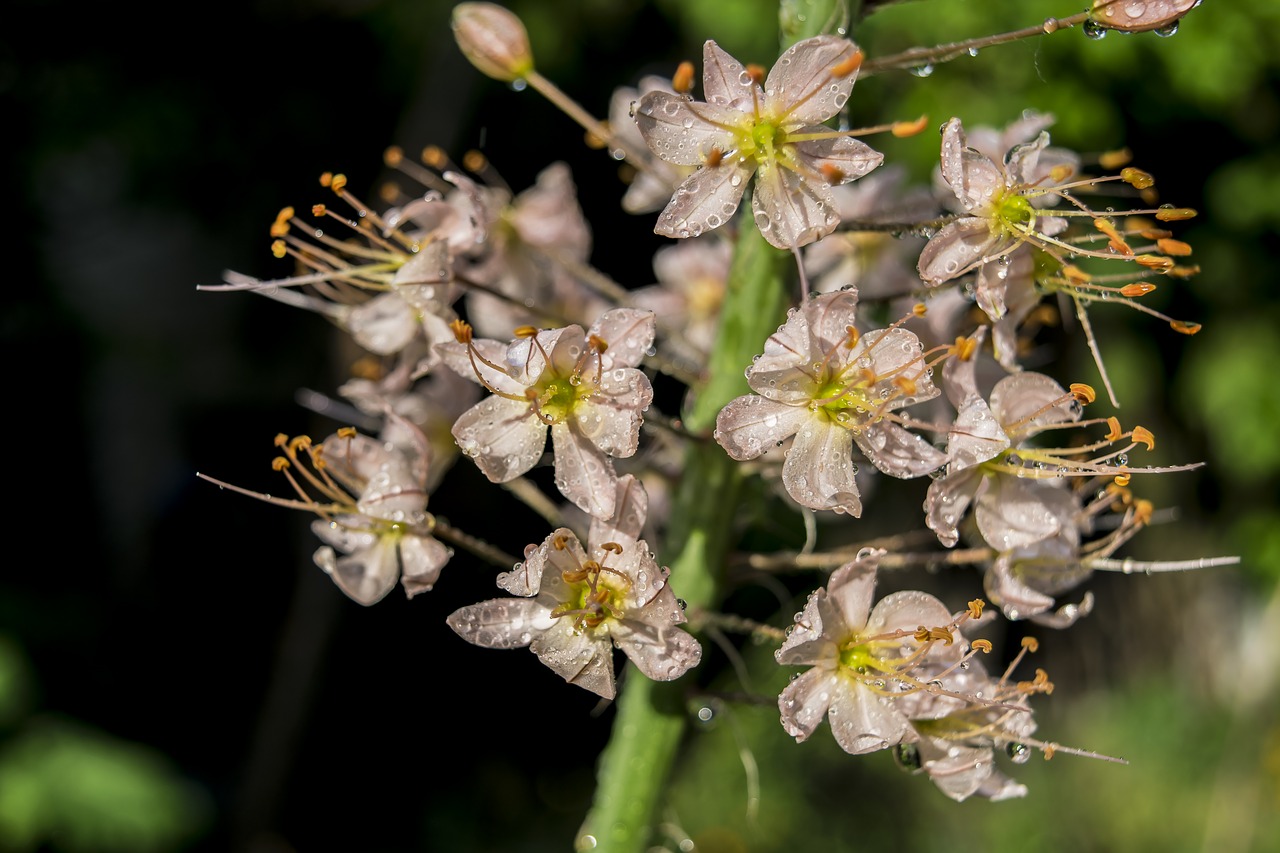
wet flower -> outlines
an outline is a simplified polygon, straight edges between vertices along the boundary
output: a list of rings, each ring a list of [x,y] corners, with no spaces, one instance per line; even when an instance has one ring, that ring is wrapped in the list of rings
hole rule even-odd
[[[702,368],[715,341],[731,262],[732,246],[712,235],[687,240],[658,250],[654,255],[653,264],[658,284],[633,291],[633,305],[654,311],[659,329],[664,333],[661,339],[672,356]]]
[[[657,565],[644,540],[636,539],[644,521],[641,486],[629,476],[619,480],[615,504],[627,515],[594,525],[586,549],[568,528],[557,529],[512,571],[499,576],[497,585],[517,598],[496,599],[465,607],[450,615],[447,622],[464,640],[484,647],[502,649],[529,646],[534,655],[563,678],[609,700],[615,695],[612,647],[619,647],[647,678],[664,681],[676,679],[700,662],[701,645],[679,626],[685,622],[684,612],[667,583],[668,570]]]
[[[799,742],[806,740],[826,716],[839,746],[851,754],[867,753],[917,739],[911,720],[942,717],[963,707],[968,700],[942,689],[944,681],[959,671],[970,653],[957,626],[968,618],[968,611],[955,618],[935,597],[914,590],[891,593],[872,607],[876,567],[883,551],[868,551],[833,573],[826,587],[813,592],[775,657],[780,665],[811,665],[784,689],[778,700],[784,729]]]
[[[783,467],[783,482],[790,496],[803,506],[860,515],[861,507],[851,452],[854,443],[880,471],[901,478],[921,476],[941,466],[946,457],[921,437],[895,423],[894,410],[937,396],[920,343],[913,333],[896,327],[859,334],[855,326],[856,290],[851,289],[812,298],[801,309],[792,311],[785,325],[766,341],[765,350],[748,371],[748,383],[754,392],[731,401],[718,415],[714,437],[734,460],[753,459],[794,434],[795,439]]]
[[[436,521],[427,511],[430,448],[425,436],[416,426],[389,412],[382,438],[374,438],[343,428],[316,447],[309,437],[278,435],[275,442],[280,452],[272,466],[286,477],[299,499],[285,499],[251,491],[204,476],[215,484],[277,505],[306,510],[319,516],[311,529],[325,544],[315,552],[314,560],[350,598],[364,605],[372,605],[385,596],[399,579],[409,597],[431,589],[452,552],[431,535]]]
[[[1042,216],[1031,200],[1044,194],[1038,187],[1044,179],[1039,157],[1048,146],[1049,136],[1043,132],[1035,141],[1014,146],[1001,164],[969,146],[960,120],[954,117],[943,126],[941,154],[942,177],[967,215],[947,224],[926,244],[918,263],[919,274],[927,284],[936,285],[965,274],[983,264],[997,259],[1025,241],[1042,241],[1064,231],[1067,224],[1062,218]]]
[[[736,211],[750,178],[755,177],[752,205],[755,222],[766,239],[778,248],[796,248],[832,232],[840,221],[830,187],[863,176],[881,163],[882,155],[844,133],[822,125],[846,104],[863,55],[850,40],[820,35],[797,43],[782,55],[761,85],[763,72],[745,67],[710,40],[704,45],[704,103],[661,91],[648,92],[638,103],[635,120],[650,149],[669,163],[700,168],[682,182],[657,222],[656,232],[671,237],[692,237],[726,223]]]
[[[451,430],[460,447],[492,482],[507,482],[531,469],[541,458],[550,427],[555,457],[556,484],[563,494],[591,516],[606,518],[613,514],[617,477],[609,457],[626,457],[636,453],[641,416],[654,395],[648,377],[637,368],[656,335],[653,313],[634,309],[616,309],[604,314],[586,333],[579,325],[541,332],[526,326],[509,346],[488,339],[473,339],[466,323],[454,324],[458,341],[437,347],[444,361],[454,371],[481,384],[493,394],[464,413]]]

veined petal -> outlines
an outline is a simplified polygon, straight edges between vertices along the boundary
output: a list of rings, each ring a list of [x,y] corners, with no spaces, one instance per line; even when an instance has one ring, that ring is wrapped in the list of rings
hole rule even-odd
[[[463,639],[478,646],[495,649],[510,649],[528,646],[535,635],[551,628],[555,621],[546,607],[535,600],[519,598],[502,598],[482,602],[461,608],[449,616],[445,622]]]
[[[819,296],[809,300],[804,309],[804,313],[809,336],[809,353],[821,358],[835,347],[845,345],[850,339],[849,328],[855,326],[858,295],[856,288]]]
[[[1030,481],[1008,476],[996,476],[990,487],[978,500],[975,509],[975,518],[980,532],[987,543],[999,551],[1028,546],[1056,535],[1066,526],[1074,526],[1075,507],[1072,498],[1061,489],[1042,482]]]
[[[420,593],[431,590],[452,553],[449,548],[430,536],[404,535],[399,541],[399,556],[401,567],[401,583],[405,590],[407,596],[411,598]]]
[[[995,764],[992,749],[989,745],[973,746],[940,738],[925,737],[918,742],[923,769],[943,794],[956,801],[962,801],[974,794],[991,775]]]
[[[662,160],[680,166],[702,166],[713,148],[725,154],[736,147],[732,128],[740,116],[711,104],[692,102],[672,93],[655,91],[647,94],[639,101],[635,116],[636,123],[648,147]]]
[[[879,697],[864,685],[842,680],[834,694],[828,713],[828,719],[837,742],[846,753],[855,755],[878,751],[905,741],[915,741],[916,735],[908,720],[895,708],[891,699]]]
[[[792,144],[798,158],[806,168],[814,173],[843,175],[839,183],[845,183],[864,176],[882,164],[884,155],[859,140],[848,137],[802,140]],[[831,132],[826,126],[812,126],[799,129],[796,134]]]
[[[937,533],[940,543],[951,548],[959,541],[958,524],[975,495],[982,481],[983,475],[977,468],[969,468],[948,474],[930,483],[924,504],[926,525]]]
[[[677,238],[696,237],[727,222],[737,210],[747,183],[755,167],[754,161],[726,160],[717,166],[701,168],[687,178],[678,186],[669,203],[659,216],[655,232],[662,235]]]
[[[664,588],[654,600],[641,611],[641,618],[624,618],[612,626],[611,633],[615,642],[646,676],[654,680],[667,681],[678,678],[700,662],[702,651],[699,642],[684,630],[672,624],[667,624],[660,618],[652,622],[646,618],[656,607],[679,612],[679,606],[669,589]]]
[[[635,368],[619,368],[604,375],[598,393],[590,398],[580,400],[574,405],[573,422],[579,433],[608,455],[616,457],[630,457],[638,448],[638,433],[642,413],[652,401],[652,386],[647,376]]]
[[[858,47],[847,39],[826,35],[821,35],[798,42],[782,54],[769,73],[765,85],[765,93],[768,114],[777,116],[779,121],[807,124],[821,122],[835,115],[846,104],[857,75],[857,68],[842,76],[835,76],[832,71],[858,53]]]
[[[763,93],[758,85],[754,83],[742,64],[709,39],[704,45],[704,69],[703,80],[704,96],[710,104],[740,112],[754,113],[756,104],[763,101]]]
[[[825,415],[813,415],[805,419],[796,434],[796,438],[787,455],[783,468],[782,479],[789,495],[803,506],[815,509],[827,509],[859,517],[862,509],[856,482],[852,457],[852,439],[848,430],[828,420]]]
[[[1009,433],[1019,440],[1032,434],[1043,426],[1078,421],[1082,413],[1079,404],[1052,378],[1038,373],[1024,372],[1005,377],[996,384],[990,395],[991,407],[994,416]]]
[[[806,407],[784,404],[752,394],[737,398],[724,407],[717,417],[714,438],[732,458],[741,461],[756,458],[771,447],[794,434],[811,415]]]
[[[961,203],[965,210],[978,215],[986,215],[992,208],[994,200],[1006,192],[1006,180],[1004,170],[988,157],[968,146],[961,122],[958,118],[953,118],[943,127],[941,153],[941,170],[944,179]]]
[[[613,699],[615,690],[612,658],[612,645],[606,638],[608,632],[586,631],[575,633],[572,618],[561,617],[547,630],[534,636],[530,648],[540,660],[567,681],[582,687],[606,699]]]
[[[887,421],[881,421],[864,426],[854,434],[854,438],[865,456],[881,471],[892,476],[904,479],[922,476],[942,466],[947,460],[947,455],[938,450],[922,437],[913,433],[898,425]]]
[[[414,309],[398,294],[389,291],[348,309],[344,312],[344,324],[359,345],[378,355],[390,355],[399,352],[413,339],[420,326]]]
[[[617,542],[625,548],[634,546],[641,536],[648,510],[648,496],[642,484],[630,473],[618,478],[614,513],[607,519],[592,518],[588,541],[597,547],[604,542]]]
[[[871,635],[892,632],[901,629],[913,629],[919,626],[940,627],[949,624],[951,620],[951,612],[940,600],[933,596],[917,590],[905,590],[891,593],[880,600],[871,612],[866,623],[866,634]],[[930,650],[930,659],[940,654],[939,649],[952,649],[956,657],[960,657],[960,644],[947,646],[936,642]],[[903,638],[904,648],[914,648],[914,641],[909,637]]]
[[[827,586],[828,595],[839,614],[839,621],[828,616],[826,620],[829,624],[828,631],[837,636],[846,632],[861,631],[867,622],[874,593],[876,572],[882,551],[877,551],[845,564],[832,573]]]
[[[823,614],[830,611],[830,607],[826,605],[827,593],[824,588],[819,588],[810,594],[804,609],[787,633],[782,645],[775,653],[775,660],[781,665],[797,665],[831,663],[838,655],[838,647],[832,637],[843,632],[843,625],[836,612],[836,625],[827,625]]]
[[[313,558],[316,564],[330,576],[343,592],[358,603],[368,606],[376,603],[394,587],[399,573],[399,568],[394,542],[380,536],[372,547],[338,558],[332,548],[324,545],[316,551]]]
[[[464,412],[454,424],[452,433],[463,453],[473,458],[480,469],[492,482],[507,482],[531,469],[541,458],[545,445],[546,425],[537,418],[528,402],[491,396]]]
[[[601,358],[603,371],[610,371],[616,368],[633,368],[639,365],[654,341],[656,330],[655,317],[653,311],[625,308],[607,311],[588,329],[588,336],[595,335],[608,344]]]
[[[472,340],[472,346],[477,350],[480,357],[473,359],[468,347],[456,341],[437,344],[433,349],[445,365],[459,375],[474,382],[482,382],[500,393],[522,395],[527,386],[501,368],[505,366],[509,346],[494,340],[481,338]],[[484,360],[498,367],[490,367]]]
[[[801,743],[810,736],[826,715],[839,684],[840,678],[832,668],[814,667],[800,675],[789,683],[779,696],[779,707],[783,729]]]
[[[992,229],[988,220],[975,217],[966,217],[949,223],[928,242],[921,253],[918,264],[918,270],[922,279],[929,285],[937,285],[965,274],[981,264],[994,259],[1014,246],[1017,239]]]
[[[555,456],[555,482],[561,493],[585,512],[594,517],[607,518],[614,513],[617,487],[617,476],[608,456],[568,422],[555,424],[551,428],[553,448]]]
[[[757,228],[769,243],[777,248],[790,249],[809,244],[832,232],[839,224],[840,218],[829,185],[820,177],[812,178],[775,163],[761,163],[757,170],[755,188],[752,198],[753,213]]]

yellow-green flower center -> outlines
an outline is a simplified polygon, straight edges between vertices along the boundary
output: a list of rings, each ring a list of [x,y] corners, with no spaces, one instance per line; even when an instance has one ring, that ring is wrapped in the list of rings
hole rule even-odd
[[[1036,212],[1026,197],[1016,193],[1011,193],[1000,200],[997,206],[996,216],[1009,230],[1022,231],[1035,219]]]

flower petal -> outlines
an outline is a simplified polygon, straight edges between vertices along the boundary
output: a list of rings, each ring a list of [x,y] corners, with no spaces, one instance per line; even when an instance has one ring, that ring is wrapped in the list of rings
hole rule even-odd
[[[949,223],[928,242],[922,251],[917,266],[920,276],[927,284],[934,286],[963,275],[980,265],[996,258],[1015,246],[1016,239],[993,230],[988,220],[975,217],[966,217]]]
[[[315,563],[329,575],[343,592],[358,603],[368,606],[376,603],[394,587],[399,573],[399,566],[394,545],[383,537],[379,537],[376,543],[370,548],[357,551],[349,555],[337,557],[332,548],[325,546],[318,549],[313,556]]]
[[[842,681],[837,687],[828,712],[828,719],[837,742],[846,753],[855,755],[878,751],[902,742],[915,740],[916,736],[908,720],[896,709],[891,699],[879,697],[863,684]]]
[[[588,330],[588,337],[595,335],[606,343],[607,347],[602,355],[602,370],[607,371],[622,367],[637,368],[653,344],[656,331],[655,317],[653,311],[625,308],[611,310],[602,315]]]
[[[785,731],[799,742],[806,740],[820,724],[832,702],[833,695],[838,689],[840,679],[832,669],[816,667],[801,674],[787,685],[779,696],[779,707],[782,725]]]
[[[782,122],[807,124],[822,122],[834,116],[846,104],[857,75],[857,66],[842,76],[833,75],[833,69],[847,63],[858,51],[857,46],[847,39],[826,35],[821,35],[798,42],[782,54],[769,73],[765,84],[766,108]]]
[[[815,509],[827,509],[859,517],[862,509],[855,477],[855,467],[852,461],[852,439],[848,430],[828,420],[822,415],[807,417],[796,433],[796,439],[787,454],[781,477],[789,495],[803,506]]]
[[[612,658],[612,644],[605,639],[608,633],[592,631],[575,632],[572,619],[560,616],[550,628],[534,637],[530,647],[542,662],[566,680],[607,699],[613,699],[615,688]]]
[[[740,118],[733,112],[721,109],[713,104],[691,102],[673,93],[655,91],[647,94],[638,102],[635,115],[636,124],[649,148],[662,160],[680,166],[703,166],[713,148],[725,155],[735,147],[734,134],[727,128]]]
[[[991,409],[994,415],[1015,440],[1020,441],[1033,434],[1043,426],[1079,421],[1082,413],[1080,405],[1052,378],[1038,373],[1024,372],[1005,377],[996,384],[990,395]]]
[[[993,477],[991,487],[976,501],[975,520],[985,541],[999,552],[1028,546],[1056,535],[1066,527],[1074,528],[1074,513],[1076,509],[1073,499],[1061,489],[1041,482],[1024,480],[1008,476]]]
[[[928,441],[896,424],[884,420],[864,426],[854,434],[854,439],[865,456],[881,471],[892,476],[904,479],[922,476],[941,467],[947,460],[946,455],[932,446]]]
[[[428,536],[405,535],[399,541],[399,551],[401,584],[409,598],[432,589],[443,567],[452,555],[451,550],[432,537]]]
[[[763,93],[758,85],[754,83],[742,64],[712,41],[708,40],[704,45],[704,69],[703,80],[704,96],[710,104],[740,112],[754,113],[756,104],[763,101]]]
[[[696,237],[727,222],[736,211],[754,168],[752,161],[727,160],[714,167],[703,167],[687,178],[678,186],[671,200],[659,216],[655,233],[674,238]]]
[[[482,602],[461,608],[450,615],[446,620],[447,624],[461,637],[468,642],[482,647],[494,649],[510,649],[528,646],[536,634],[548,630],[555,622],[547,608],[535,600],[519,598],[502,598]]]
[[[864,176],[883,163],[883,155],[861,141],[848,137],[835,138],[804,140],[794,143],[794,149],[804,166],[815,173],[841,175],[839,183],[846,183]],[[831,132],[824,126],[813,126],[800,129],[796,134]]]
[[[473,458],[480,470],[493,482],[507,482],[531,469],[541,458],[546,442],[546,425],[536,417],[527,402],[491,396],[464,412],[454,424],[452,433],[463,453]]]
[[[809,244],[834,231],[841,219],[829,186],[823,178],[812,178],[774,162],[760,164],[756,173],[755,190],[752,197],[753,216],[757,227],[768,242],[777,248],[790,249]]]
[[[555,483],[560,492],[581,509],[594,517],[608,518],[614,513],[617,488],[617,477],[611,462],[604,452],[583,435],[570,423],[557,423],[551,427],[553,449],[555,456]]]
[[[625,548],[632,547],[640,539],[648,511],[648,496],[642,484],[631,473],[618,478],[614,513],[607,519],[592,518],[588,540],[596,547],[605,542],[617,542]]]
[[[980,216],[988,215],[991,211],[994,200],[1006,192],[1006,178],[1003,169],[987,156],[969,147],[960,120],[953,117],[942,130],[941,167],[943,178],[959,200],[965,210]]]
[[[806,407],[783,404],[754,394],[750,394],[735,399],[723,408],[717,417],[714,438],[732,458],[741,461],[755,458],[795,433],[811,414]]]

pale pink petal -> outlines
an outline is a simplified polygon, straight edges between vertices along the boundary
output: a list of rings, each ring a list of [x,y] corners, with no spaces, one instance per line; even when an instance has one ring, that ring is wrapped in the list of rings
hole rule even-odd
[[[588,330],[588,336],[595,335],[608,344],[602,356],[602,369],[608,371],[621,367],[637,367],[653,344],[656,331],[654,315],[652,311],[625,308],[611,310],[602,315]]]
[[[569,423],[557,423],[551,427],[553,448],[555,456],[555,483],[560,492],[581,509],[594,517],[608,518],[613,514],[616,500],[617,477],[609,457]]]
[[[769,243],[777,248],[792,249],[811,243],[832,232],[839,224],[840,218],[829,186],[823,178],[811,178],[775,163],[762,163],[756,173],[755,189],[752,198],[753,215],[757,227]]]
[[[826,34],[798,42],[782,54],[772,68],[764,85],[769,114],[789,124],[811,124],[825,121],[835,115],[846,104],[857,75],[857,68],[837,78],[831,71],[858,53],[858,47],[848,40]]]
[[[789,495],[803,506],[813,509],[830,510],[859,517],[862,509],[855,477],[855,467],[852,460],[852,438],[848,430],[820,415],[808,417],[796,433],[795,441],[787,453],[782,475],[783,482]]]
[[[738,112],[754,113],[755,103],[763,103],[763,93],[758,85],[754,83],[742,64],[718,46],[714,41],[709,40],[704,43],[704,71],[703,78],[704,98],[711,104]]]
[[[1024,372],[1002,378],[991,391],[990,399],[992,412],[1008,433],[1019,440],[1032,434],[1041,426],[1079,421],[1082,413],[1079,403],[1051,378],[1040,373]]]
[[[399,541],[399,551],[401,584],[409,598],[432,589],[442,569],[452,554],[451,550],[435,539],[428,536],[405,535]]]
[[[847,343],[850,339],[849,329],[855,326],[858,293],[856,289],[850,288],[810,299],[803,310],[809,337],[809,352],[820,359],[833,350]]]
[[[647,678],[666,681],[678,678],[700,662],[702,651],[700,645],[694,637],[675,625],[670,617],[670,613],[682,614],[673,594],[665,587],[635,618],[625,617],[612,626],[611,633],[615,642]],[[658,609],[666,613],[665,619]]]
[[[828,596],[825,588],[819,588],[810,594],[803,609],[787,632],[783,644],[775,653],[775,660],[781,665],[830,664],[838,655],[838,646],[833,638],[843,633],[844,626],[839,614],[827,601]],[[823,613],[834,616],[834,624],[827,624]]]
[[[863,453],[880,471],[895,477],[906,479],[925,475],[941,467],[947,460],[946,454],[933,447],[928,441],[896,424],[884,420],[864,426],[854,433],[854,439]]]
[[[413,339],[420,327],[415,310],[396,293],[388,292],[379,295],[361,304],[346,309],[344,325],[358,344],[371,352],[380,355],[389,355],[399,352]]]
[[[902,742],[915,740],[916,736],[909,722],[893,705],[892,700],[879,697],[864,685],[843,680],[837,686],[828,713],[828,719],[837,742],[846,753],[855,755],[868,753],[884,749]]]
[[[996,559],[984,577],[984,590],[988,598],[1010,620],[1024,619],[1043,612],[1051,608],[1054,602],[1053,598],[1028,586],[1017,575],[1014,570],[1015,559],[1009,554],[1004,554]]]
[[[864,367],[864,360],[869,360],[869,367],[879,377],[874,390],[890,392],[884,405],[886,411],[898,409],[934,398],[940,393],[926,370],[922,357],[923,347],[914,332],[901,328],[890,328],[866,333],[847,357],[850,363]],[[909,380],[915,387],[909,395],[893,384],[898,377]]]
[[[537,601],[519,598],[502,598],[482,602],[461,608],[453,613],[446,619],[446,623],[463,639],[478,646],[494,649],[510,649],[528,646],[536,635],[551,628],[555,621],[546,607]]]
[[[975,510],[975,517],[979,530],[986,542],[999,552],[1027,546],[1056,535],[1066,526],[1074,526],[1075,504],[1064,490],[1042,482],[1005,476],[994,477],[990,489],[978,499]]]
[[[329,546],[320,547],[313,556],[315,563],[329,575],[344,593],[360,604],[368,606],[376,603],[394,587],[399,574],[399,567],[394,543],[379,537],[373,546],[339,558]]]
[[[828,630],[835,632],[834,637],[849,632],[860,632],[867,622],[871,608],[879,559],[885,552],[867,549],[870,553],[864,554],[833,572],[828,583],[828,595],[839,614],[838,621],[827,615]]]
[[[993,749],[988,745],[972,746],[940,738],[926,738],[919,740],[919,745],[922,768],[943,794],[956,801],[962,801],[974,794],[991,775],[994,767]]]
[[[639,102],[634,117],[648,147],[664,161],[680,166],[702,166],[714,148],[725,155],[735,147],[734,134],[729,128],[742,117],[732,112],[718,108],[713,102],[709,104],[690,102],[675,94],[658,91],[646,94]]]
[[[752,394],[737,398],[724,407],[717,417],[714,438],[732,458],[742,461],[755,458],[795,433],[812,416],[807,408],[780,403]]]
[[[589,630],[575,632],[572,618],[561,617],[547,630],[534,636],[530,648],[542,662],[566,680],[607,699],[614,698],[615,689],[612,659],[612,644],[606,638],[608,633]]]
[[[652,387],[647,376],[633,368],[619,368],[605,376],[599,387],[599,392],[591,398],[580,399],[573,407],[573,424],[579,433],[606,454],[616,457],[629,457],[636,452],[642,412],[647,408],[652,399]]]
[[[994,200],[1005,193],[1006,183],[1004,171],[990,158],[969,147],[960,120],[954,117],[942,128],[941,167],[943,177],[966,211],[982,216],[989,215],[993,208]]]
[[[836,137],[825,139],[802,140],[794,144],[794,148],[803,164],[807,169],[819,174],[839,174],[841,183],[861,178],[883,163],[883,155],[859,140],[848,137]],[[831,132],[824,126],[814,126],[800,129],[796,134]]]
[[[826,715],[835,693],[839,690],[841,679],[833,669],[814,667],[798,676],[787,685],[779,696],[779,707],[783,729],[798,742],[803,742],[813,733]]]
[[[748,180],[754,170],[754,163],[726,159],[717,166],[701,168],[687,178],[677,187],[671,200],[659,216],[655,232],[662,235],[677,238],[696,237],[727,222],[737,210]]]
[[[988,220],[974,217],[967,217],[949,223],[930,240],[922,251],[917,267],[920,276],[928,285],[937,285],[962,275],[1010,250],[1016,243],[1016,239],[997,230],[993,230]]]
[[[452,433],[463,453],[473,458],[480,470],[493,482],[506,482],[530,470],[541,459],[546,439],[546,425],[537,418],[528,402],[490,396],[462,414],[454,425]]]
[[[924,504],[926,525],[937,533],[940,542],[947,547],[953,547],[959,540],[958,526],[983,479],[983,473],[976,468],[968,468],[949,474],[930,483]]]
[[[505,394],[523,395],[527,385],[512,377],[505,369],[508,346],[497,341],[488,339],[474,339],[472,345],[478,352],[478,356],[473,357],[468,347],[455,341],[437,344],[433,349],[446,366],[462,377],[485,385],[489,388]]]
[[[371,527],[368,520],[356,515],[339,515],[333,521],[313,520],[310,525],[312,532],[324,542],[345,554],[372,548],[377,541],[378,535]]]
[[[607,519],[592,518],[588,541],[597,547],[604,542],[617,542],[626,548],[633,547],[640,538],[648,512],[648,496],[642,484],[633,475],[627,474],[618,478],[614,513]]]
[[[951,620],[951,612],[942,602],[932,595],[916,590],[905,590],[890,593],[878,602],[871,612],[866,624],[866,634],[870,635],[893,632],[902,629],[912,629],[922,626],[930,628],[947,626]],[[930,650],[930,656],[941,654],[945,657],[947,653],[942,650],[951,649],[959,658],[961,646],[957,643],[947,647],[937,642]],[[915,641],[907,637],[903,639],[904,648],[915,648]]]
[[[543,169],[537,177],[535,185],[518,195],[510,208],[509,221],[515,228],[522,242],[545,249],[553,249],[564,256],[585,262],[590,252],[591,239],[588,226],[577,200],[576,190],[569,167],[564,162],[557,162]]]

